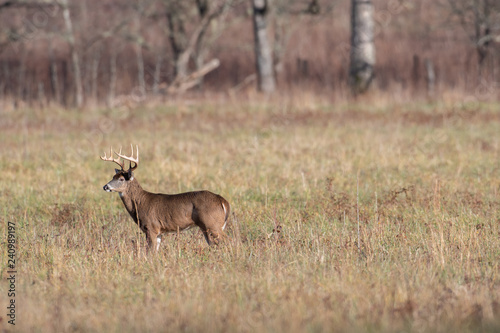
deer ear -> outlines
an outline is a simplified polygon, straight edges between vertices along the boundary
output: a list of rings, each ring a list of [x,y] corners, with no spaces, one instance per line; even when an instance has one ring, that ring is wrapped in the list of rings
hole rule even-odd
[[[115,169],[115,173],[117,174],[121,172],[123,170]]]

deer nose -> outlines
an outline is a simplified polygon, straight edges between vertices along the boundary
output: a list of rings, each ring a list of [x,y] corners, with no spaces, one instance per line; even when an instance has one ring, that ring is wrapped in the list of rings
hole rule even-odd
[[[111,191],[109,187],[108,188],[108,184],[107,184],[103,186],[103,190],[107,191],[105,192],[110,192]]]

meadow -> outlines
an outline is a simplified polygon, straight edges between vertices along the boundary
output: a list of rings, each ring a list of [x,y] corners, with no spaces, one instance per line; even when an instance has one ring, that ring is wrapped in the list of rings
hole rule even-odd
[[[500,123],[499,103],[413,102],[386,101],[368,97],[355,102],[299,93],[275,98],[213,96],[209,98],[175,99],[157,105],[77,111],[55,108],[0,111],[1,235],[0,265],[4,282],[0,284],[0,331],[61,332],[439,332],[492,332],[500,330],[500,197],[499,143]],[[114,166],[98,159],[109,146],[126,148],[132,143],[139,144],[141,164],[134,174],[144,189],[155,192],[173,193],[206,188],[225,197],[233,207],[226,243],[208,248],[199,229],[165,236],[157,255],[145,254],[145,238],[127,214],[118,195],[101,190],[114,174]],[[7,222],[16,224],[16,327],[8,323]]]

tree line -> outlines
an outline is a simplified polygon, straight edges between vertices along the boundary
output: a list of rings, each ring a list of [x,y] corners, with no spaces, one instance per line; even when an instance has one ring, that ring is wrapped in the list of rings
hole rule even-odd
[[[179,94],[191,89],[204,90],[208,84],[215,90],[223,85],[235,90],[255,85],[262,92],[271,93],[297,82],[335,89],[340,87],[351,94],[363,94],[377,84],[379,90],[395,82],[405,88],[419,85],[420,77],[425,77],[427,94],[435,93],[436,77],[440,77],[442,83],[452,88],[460,79],[465,87],[488,82],[493,89],[500,88],[498,52],[500,39],[500,2],[491,0],[449,0],[416,2],[404,0],[377,1],[367,0],[190,0],[92,0],[79,2],[74,0],[8,0],[0,2],[0,96],[3,100],[51,103],[79,107],[92,103],[112,105],[123,94],[144,98],[148,94]],[[462,69],[449,69],[442,59],[454,54],[445,48],[451,45],[463,56],[462,50],[467,50],[466,57],[455,62]],[[414,46],[401,60],[393,49],[405,48],[401,41]]]

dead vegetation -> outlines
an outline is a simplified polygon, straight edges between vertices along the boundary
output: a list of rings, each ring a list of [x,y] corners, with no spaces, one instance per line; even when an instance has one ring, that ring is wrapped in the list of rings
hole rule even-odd
[[[216,332],[319,331],[374,331],[495,332],[500,324],[500,291],[498,254],[500,234],[497,121],[494,105],[486,104],[464,121],[452,122],[437,119],[449,111],[449,106],[431,105],[433,116],[428,116],[429,105],[410,104],[405,110],[391,104],[372,112],[360,102],[346,105],[312,104],[308,101],[286,99],[280,102],[227,104],[204,100],[132,111],[125,115],[108,111],[92,111],[72,121],[52,110],[33,110],[5,114],[4,124],[15,124],[14,119],[27,119],[16,126],[2,126],[0,160],[6,190],[0,196],[4,219],[17,222],[19,276],[20,329],[52,331],[195,331]],[[146,256],[144,238],[123,209],[118,196],[110,198],[101,188],[109,179],[109,170],[96,158],[105,146],[138,142],[147,167],[140,172],[141,182],[153,191],[170,193],[206,188],[225,195],[234,209],[228,229],[229,241],[208,249],[197,230],[166,236],[157,256]],[[0,292],[0,302],[6,301],[6,292]],[[1,251],[0,261],[5,262],[5,251]],[[20,131],[26,139],[15,139]],[[113,127],[102,126],[114,120]],[[78,161],[79,167],[65,161]]]
[[[194,50],[186,44],[205,22],[198,14],[216,9],[204,1],[195,3],[206,5],[205,11],[198,11],[195,4],[178,1],[108,1],[89,0],[85,2],[68,1],[73,24],[79,30],[74,35],[74,50],[80,59],[82,93],[87,107],[104,106],[133,110],[153,101],[160,103],[176,98],[175,89],[200,83],[193,79],[179,82],[178,67],[191,74],[211,59],[220,61],[220,66],[206,76],[198,91],[222,93],[235,96],[253,91],[256,83],[254,50],[249,1],[219,1],[215,3],[231,3],[226,13],[213,21],[202,35]],[[499,59],[498,27],[493,24],[498,15],[497,4],[481,15],[472,15],[475,7],[488,2],[446,1],[423,0],[416,2],[402,1],[374,1],[375,12],[376,76],[374,86],[376,93],[383,92],[403,100],[454,96],[463,103],[473,104],[496,99],[500,80],[498,76]],[[44,1],[35,4],[7,2],[0,6],[0,18],[4,32],[0,37],[0,98],[2,109],[21,109],[25,107],[72,107],[75,99],[75,70],[72,64],[72,49],[66,32],[61,8]],[[269,33],[272,38],[278,90],[284,93],[307,89],[344,97],[350,93],[347,85],[350,27],[349,23],[350,1],[344,0],[330,1],[315,1],[321,10],[314,15],[305,14],[308,1],[278,1],[272,5]],[[429,94],[426,64],[431,64],[435,73],[435,93]],[[482,17],[476,32],[490,33],[479,40],[469,40],[474,33],[474,17]],[[453,11],[452,4],[463,4],[467,10]],[[481,39],[485,51],[477,54]],[[179,66],[180,57],[187,63]]]

